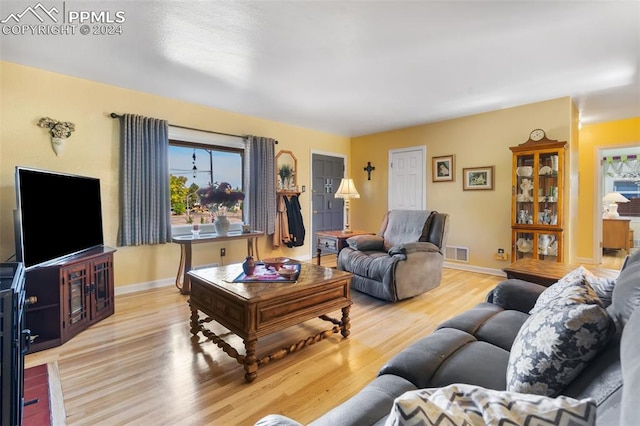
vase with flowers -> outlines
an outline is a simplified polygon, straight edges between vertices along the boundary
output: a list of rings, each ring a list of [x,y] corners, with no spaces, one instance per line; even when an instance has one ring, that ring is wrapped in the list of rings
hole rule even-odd
[[[197,190],[201,205],[206,205],[214,217],[213,223],[217,234],[221,236],[227,235],[230,225],[227,215],[228,210],[236,208],[241,201],[244,200],[245,195],[240,190],[234,190],[228,182],[215,182],[211,185]]]
[[[71,136],[71,134],[75,129],[75,124],[70,122],[63,122],[47,117],[39,119],[38,126],[40,127],[49,129],[49,131],[51,138],[52,147],[56,155],[60,155],[62,151],[64,141]]]

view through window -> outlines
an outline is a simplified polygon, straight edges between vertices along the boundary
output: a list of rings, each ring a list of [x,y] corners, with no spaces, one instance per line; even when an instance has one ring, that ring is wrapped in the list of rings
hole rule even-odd
[[[623,216],[640,216],[640,179],[635,179],[633,180],[614,180],[614,191],[618,192],[625,197],[630,200],[628,203],[618,203],[618,213]]]
[[[197,193],[198,189],[207,187],[212,184],[217,185],[227,181],[234,190],[242,191],[243,173],[243,149],[207,145],[171,140],[169,150],[169,163],[171,198],[171,225],[185,225],[195,223],[211,223],[213,218],[208,206],[201,205]],[[229,209],[228,216],[230,222],[242,222],[242,201],[237,205]]]

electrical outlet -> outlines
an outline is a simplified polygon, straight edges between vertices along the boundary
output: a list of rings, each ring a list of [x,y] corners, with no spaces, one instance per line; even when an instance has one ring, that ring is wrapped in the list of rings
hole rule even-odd
[[[222,257],[226,256],[226,250],[225,248],[221,248],[220,251],[220,256]]]
[[[495,259],[498,260],[508,260],[508,256],[509,257],[507,253],[505,253],[504,249],[500,248],[499,248],[494,256]]]

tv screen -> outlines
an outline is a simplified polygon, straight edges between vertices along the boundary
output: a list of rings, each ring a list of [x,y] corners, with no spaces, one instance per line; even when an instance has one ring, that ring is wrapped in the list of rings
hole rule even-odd
[[[66,174],[17,166],[16,171],[16,182],[17,204],[16,227],[17,257],[27,269],[105,244],[103,238],[100,181],[96,178]]]

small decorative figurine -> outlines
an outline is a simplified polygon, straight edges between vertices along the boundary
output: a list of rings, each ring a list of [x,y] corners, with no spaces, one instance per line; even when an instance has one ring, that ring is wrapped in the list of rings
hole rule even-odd
[[[242,265],[243,270],[246,275],[249,276],[253,275],[255,271],[256,265],[256,264],[252,256],[247,256],[245,260]]]

